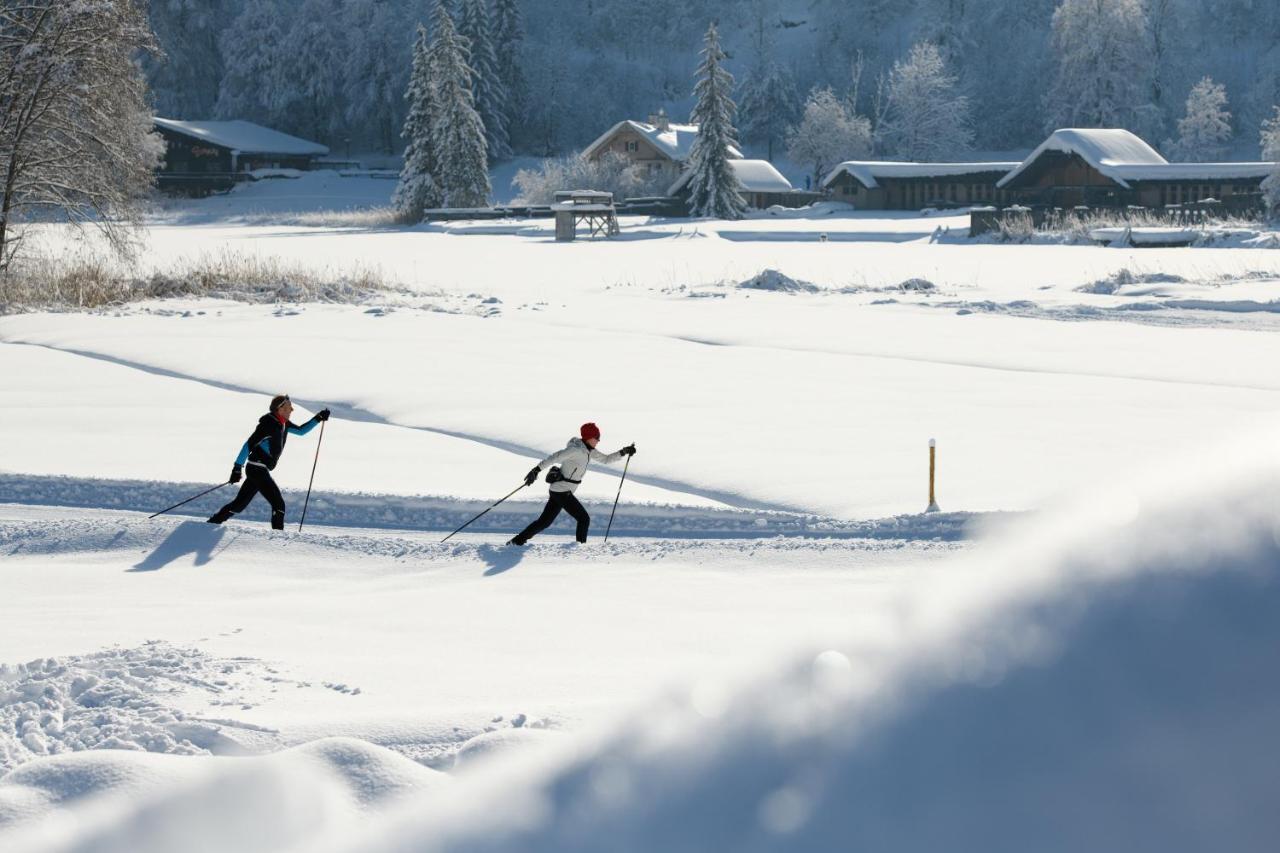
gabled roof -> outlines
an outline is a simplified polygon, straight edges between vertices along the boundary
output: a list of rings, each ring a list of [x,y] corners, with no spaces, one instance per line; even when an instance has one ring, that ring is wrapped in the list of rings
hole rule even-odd
[[[1129,166],[1168,166],[1168,162],[1146,142],[1129,131],[1121,129],[1059,129],[1054,132],[1019,165],[997,183],[998,188],[1006,186],[1026,170],[1045,152],[1053,151],[1077,155],[1101,174],[1112,179],[1125,188],[1130,188],[1123,171]]]
[[[926,163],[883,161],[846,161],[835,168],[824,178],[821,185],[825,188],[842,175],[848,174],[869,189],[878,188],[877,178],[918,178],[951,177],[988,173],[1005,173],[1017,166],[1018,162]]]
[[[658,151],[669,159],[676,162],[684,162],[688,157],[699,130],[697,125],[670,123],[665,130],[652,124],[631,120],[624,120],[617,123],[583,150],[583,157],[591,157],[617,133],[624,129],[630,129],[641,135]],[[730,146],[730,157],[741,158],[743,154],[736,148]]]
[[[244,154],[324,155],[330,152],[326,146],[241,120],[227,121],[183,121],[154,117],[156,128],[161,128]]]
[[[790,192],[793,188],[789,181],[768,161],[739,159],[730,161],[730,165],[738,178],[744,191],[758,193],[775,193]],[[672,185],[667,192],[667,196],[674,196],[687,186],[693,174],[691,170],[686,170]]]

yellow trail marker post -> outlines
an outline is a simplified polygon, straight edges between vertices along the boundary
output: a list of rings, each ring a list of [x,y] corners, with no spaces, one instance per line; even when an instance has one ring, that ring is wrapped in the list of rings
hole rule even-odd
[[[931,438],[929,442],[929,502],[925,513],[940,512],[935,496],[936,450],[936,440]]]

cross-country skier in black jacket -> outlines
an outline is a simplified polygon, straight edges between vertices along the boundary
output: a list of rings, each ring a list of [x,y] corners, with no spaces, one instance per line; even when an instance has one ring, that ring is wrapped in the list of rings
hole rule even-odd
[[[328,420],[330,413],[327,408],[319,412],[303,425],[299,426],[289,421],[293,407],[288,395],[278,395],[272,399],[269,413],[261,417],[255,429],[242,447],[233,467],[229,483],[239,482],[245,473],[246,480],[236,497],[208,519],[208,523],[221,524],[247,507],[257,493],[261,493],[272,506],[271,525],[273,529],[284,530],[285,503],[279,489],[270,474],[280,459],[288,434],[305,435],[314,428],[317,423]]]

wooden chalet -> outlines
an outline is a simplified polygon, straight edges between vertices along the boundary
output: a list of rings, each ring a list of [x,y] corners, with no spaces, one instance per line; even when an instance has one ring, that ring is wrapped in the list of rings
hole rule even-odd
[[[259,175],[265,170],[284,169],[308,170],[314,168],[315,161],[329,152],[326,146],[245,121],[181,121],[156,117],[153,124],[166,143],[165,158],[157,175],[158,185],[162,191],[200,195],[231,188],[236,181]]]
[[[681,176],[698,131],[698,125],[672,123],[662,112],[650,116],[646,122],[631,120],[620,121],[584,149],[582,156],[591,161],[597,161],[609,152],[614,152],[641,166],[649,176],[675,181]],[[731,157],[742,158],[741,152],[735,148],[730,151]]]

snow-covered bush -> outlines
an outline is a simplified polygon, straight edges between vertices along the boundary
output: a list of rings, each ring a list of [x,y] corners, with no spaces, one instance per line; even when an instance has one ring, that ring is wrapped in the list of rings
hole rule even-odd
[[[255,304],[321,302],[359,305],[371,299],[405,292],[383,280],[378,273],[366,269],[329,275],[305,268],[289,266],[272,259],[227,252],[156,272],[146,277],[135,277],[97,256],[66,258],[31,255],[20,259],[0,276],[0,315],[35,310],[88,310],[154,299],[177,298],[215,298]]]
[[[540,168],[519,170],[513,180],[519,192],[516,204],[540,205],[553,203],[556,191],[568,190],[588,190],[612,192],[616,200],[664,195],[670,182],[665,176],[651,174],[618,152],[608,152],[596,160],[590,160],[576,154],[565,157],[544,160]]]
[[[1186,101],[1185,115],[1178,123],[1179,138],[1169,146],[1169,153],[1173,159],[1195,162],[1214,162],[1225,154],[1226,144],[1232,137],[1231,114],[1226,108],[1227,98],[1225,87],[1206,76],[1193,87]]]
[[[851,113],[829,87],[813,91],[806,102],[801,122],[789,132],[787,144],[789,157],[796,162],[812,166],[815,187],[825,175],[842,161],[868,158],[872,151],[871,125],[868,119]]]

